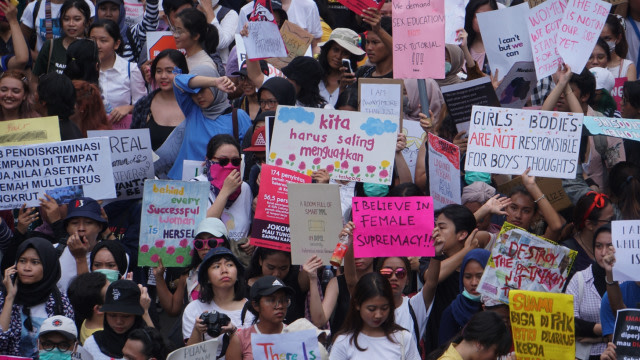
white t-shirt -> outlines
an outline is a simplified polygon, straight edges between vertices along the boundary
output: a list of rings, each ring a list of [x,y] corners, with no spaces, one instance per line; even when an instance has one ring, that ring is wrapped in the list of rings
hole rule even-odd
[[[367,350],[363,351],[359,351],[352,342],[350,344],[351,335],[339,335],[336,339],[330,353],[329,360],[344,360],[348,359],[353,360],[390,359],[398,360],[403,358],[402,353],[404,353],[404,360],[419,360],[420,356],[412,336],[408,331],[400,331],[391,335],[395,342],[391,342],[386,336],[380,337],[371,337],[361,333],[357,337],[359,347]]]
[[[86,339],[82,347],[91,355],[93,360],[119,360],[124,358],[115,359],[102,353],[93,335]]]
[[[35,24],[37,36],[37,40],[36,49],[39,51],[43,45],[46,39],[45,14],[45,0],[41,0]],[[62,34],[62,30],[59,24],[59,13],[63,3],[57,4],[51,3],[52,29],[54,38],[59,38]],[[33,14],[37,0],[32,2],[28,3],[23,12],[20,22],[28,28],[33,29],[34,22],[33,18]],[[90,9],[91,17],[95,16],[95,8],[92,2],[85,0]]]
[[[59,259],[61,270],[61,276],[57,284],[58,289],[63,293],[67,294],[67,290],[70,283],[77,274],[77,267],[76,262],[74,256],[70,252],[68,247],[65,247]],[[87,266],[90,267],[90,252],[86,253]]]
[[[325,100],[334,109],[340,92],[340,88],[339,87],[335,89],[332,93],[329,93],[324,83],[324,81],[320,81],[319,86],[318,85],[320,94]]]
[[[632,61],[627,59],[621,59],[621,64],[617,66],[613,67],[609,67],[607,68],[614,78],[622,78],[627,77],[627,74],[629,67],[632,63]],[[636,79],[629,79],[630,81],[634,81]]]
[[[306,30],[314,36],[314,38],[321,38],[323,34],[320,19],[320,17],[317,6],[313,0],[292,0],[288,10],[286,11],[288,19],[288,21],[292,22]],[[250,2],[241,8],[239,15],[236,33],[240,33],[244,26],[248,21],[247,15],[249,15],[253,9],[254,2]]]
[[[415,313],[419,331],[420,331],[419,337],[420,339],[424,335],[432,307],[433,300],[428,309],[425,306],[423,299],[422,293],[419,292],[411,298],[403,297],[403,301],[402,305],[396,308],[394,312],[396,323],[409,331],[413,337],[414,341],[416,339],[413,320],[409,310],[409,303],[410,303]]]

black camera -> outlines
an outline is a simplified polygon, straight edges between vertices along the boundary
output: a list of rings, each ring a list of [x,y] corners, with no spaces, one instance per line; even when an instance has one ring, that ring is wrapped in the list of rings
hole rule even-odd
[[[207,334],[213,338],[220,336],[222,332],[222,326],[225,326],[229,324],[231,320],[226,314],[218,312],[214,310],[215,311],[202,313],[200,317],[207,326]]]

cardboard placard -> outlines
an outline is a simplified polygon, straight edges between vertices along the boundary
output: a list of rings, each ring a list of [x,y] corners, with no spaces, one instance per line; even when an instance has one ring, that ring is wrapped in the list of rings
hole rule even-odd
[[[460,150],[457,146],[431,133],[428,133],[429,179],[429,186],[433,200],[435,211],[449,204],[461,204],[460,169]]]
[[[527,61],[529,62],[518,62],[513,65],[496,90],[496,94],[502,107],[519,109],[523,107],[528,100],[530,95],[537,84],[537,80],[535,70],[534,62]]]
[[[509,294],[509,305],[511,325],[515,351],[517,359],[542,359],[575,360],[575,332],[573,296],[566,294],[557,294],[532,291],[512,290]]]
[[[559,64],[563,62],[557,47],[557,36],[565,9],[567,6],[566,0],[548,0],[541,5],[534,7],[532,5],[527,17],[527,23],[531,47],[536,70],[537,78],[542,79],[556,72]]]
[[[640,120],[636,119],[612,118],[584,116],[584,124],[592,135],[604,135],[626,139],[640,141]]]
[[[574,179],[576,175],[582,130],[582,114],[547,111],[510,109],[474,106],[470,124],[465,170],[512,175],[521,175],[527,168],[531,168],[530,175],[566,179]]]
[[[140,266],[157,266],[159,258],[165,267],[185,267],[189,265],[192,257],[192,241],[195,237],[195,229],[206,216],[210,186],[209,182],[199,181],[145,180],[144,189],[140,230],[138,264]]]
[[[562,186],[562,180],[558,179],[541,177],[536,177],[536,183],[542,192],[553,207],[558,212],[573,206],[571,201]],[[522,186],[522,178],[519,176],[503,184],[497,186],[497,191],[508,196],[512,189],[518,186]]]
[[[393,57],[393,76],[397,79],[422,79],[426,78],[441,79],[445,77],[444,67],[445,63],[445,17],[444,0],[397,0],[392,2]]]
[[[387,185],[391,183],[392,172],[395,156],[395,150],[399,126],[397,117],[376,114],[372,115],[357,112],[286,106],[278,106],[274,126],[273,136],[267,163],[300,172],[309,175],[314,171],[325,167],[333,179],[375,183]]]
[[[403,80],[389,79],[359,78],[358,83],[359,111],[364,113],[373,114],[382,114],[386,116],[397,116],[400,122],[400,126],[402,126],[403,112],[403,90],[404,84]]]
[[[434,226],[434,210],[432,197],[353,197],[352,215],[355,226],[353,237],[354,256],[357,258],[366,257],[393,256],[434,256],[435,251],[431,237]]]
[[[530,233],[509,223],[505,222],[492,248],[490,257],[477,289],[482,294],[505,303],[509,302],[511,290],[525,290],[555,293],[560,293],[565,285],[571,267],[575,259],[577,252],[543,238]]]
[[[177,49],[175,39],[173,33],[170,31],[151,31],[147,33],[147,59],[154,60],[157,55],[162,51],[166,49]],[[184,49],[178,49],[184,54],[186,53]]]
[[[0,121],[0,146],[17,146],[61,141],[59,125],[59,121],[57,116],[34,118],[15,120]]]
[[[154,178],[154,168],[152,158],[152,150],[149,129],[130,129],[126,130],[115,130],[87,131],[88,137],[108,137],[110,146],[114,180],[116,188],[116,195],[118,200],[135,199],[142,198],[144,180]]]
[[[0,210],[20,208],[25,202],[28,207],[40,206],[39,198],[44,198],[45,191],[57,189],[62,190],[98,200],[115,198],[116,194],[111,163],[111,153],[109,149],[109,138],[97,138],[83,139],[32,145],[0,147]]]
[[[619,221],[613,221],[611,225],[613,247],[615,248],[617,256],[615,265],[613,268],[613,279],[616,281],[636,281],[640,280],[640,250],[638,246],[640,243],[640,220],[623,220]]]
[[[619,310],[617,312],[613,337],[613,342],[616,346],[615,351],[618,359],[633,360],[640,360],[640,331],[640,309],[628,309]]]
[[[328,265],[343,225],[339,186],[334,184],[306,184],[288,183],[288,198],[290,222],[292,264],[304,264],[310,256],[315,255],[322,259],[324,264]]]
[[[183,347],[176,350],[172,352],[167,356],[166,360],[183,360],[187,359],[194,360],[212,360],[216,358],[219,344],[217,339],[211,339],[192,345]]]
[[[277,68],[281,69],[290,63],[295,57],[304,56],[314,38],[309,32],[292,22],[285,20],[285,21],[280,29],[280,33],[284,42],[288,55],[285,57],[267,59],[268,62]]]
[[[564,62],[570,66],[573,73],[580,74],[584,68],[601,33],[612,4],[599,0],[569,0],[562,19],[557,35],[557,45],[558,51]]]
[[[530,7],[525,3],[522,4],[492,11],[477,13],[477,19],[482,35],[484,46],[492,71],[497,71],[498,79],[501,80],[509,71],[516,62],[523,61],[531,61],[532,57],[532,52],[530,44],[526,22],[521,21],[527,16]]]
[[[287,57],[287,51],[284,42],[277,25],[275,22],[267,21],[248,21],[249,36],[244,38],[244,43],[246,50],[248,60],[256,60],[277,57]]]
[[[288,183],[311,183],[311,177],[288,169],[263,164],[261,168],[260,181],[260,187],[254,220],[252,224],[252,229],[250,241],[252,245],[285,251],[291,251],[290,236],[288,196]]]
[[[497,97],[489,77],[483,77],[481,78],[457,84],[445,86],[441,88],[442,94],[450,114],[457,128],[458,132],[463,131],[468,131],[473,105],[481,105],[499,107],[500,103]]]
[[[465,7],[467,2],[464,0],[445,0],[445,43],[460,45],[462,41],[457,41],[457,31],[464,28],[465,16]]]
[[[290,359],[306,360],[319,359],[320,355],[317,336],[314,329],[304,330],[278,334],[251,334],[251,343],[253,358],[255,360]]]

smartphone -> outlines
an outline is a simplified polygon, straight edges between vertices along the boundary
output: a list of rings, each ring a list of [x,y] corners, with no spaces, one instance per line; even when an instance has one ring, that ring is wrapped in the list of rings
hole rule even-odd
[[[342,66],[347,68],[347,71],[350,73],[354,73],[352,66],[351,68],[351,63],[349,59],[342,59]]]
[[[17,273],[14,273],[10,275],[10,279],[13,285],[14,284],[15,286],[17,278]]]

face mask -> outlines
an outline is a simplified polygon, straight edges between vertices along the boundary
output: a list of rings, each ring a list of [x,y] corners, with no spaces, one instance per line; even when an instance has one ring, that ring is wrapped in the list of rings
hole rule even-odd
[[[608,41],[606,42],[609,47],[610,51],[610,52],[614,52],[616,45],[615,41]]]
[[[488,183],[486,184],[491,184],[491,174],[489,173],[470,171],[466,171],[465,174],[465,182],[470,185],[474,182],[478,181]]]
[[[64,352],[58,349],[59,348],[54,348],[50,351],[42,350],[39,352],[39,356],[40,360],[71,360],[72,351],[68,351]]]
[[[481,298],[481,295],[473,295],[470,293],[465,289],[462,294],[462,295],[470,300],[478,302],[480,302]]]
[[[385,185],[368,183],[364,183],[363,185],[364,193],[369,197],[382,197],[387,195],[389,191],[389,186]]]
[[[110,283],[118,280],[120,277],[118,270],[104,269],[98,269],[93,272],[96,272],[101,273],[105,275],[107,279]]]
[[[228,175],[234,170],[240,171],[240,166],[234,166],[230,161],[226,166],[222,167],[219,163],[214,162],[210,160],[206,160],[206,165],[209,170],[209,174],[208,178],[212,186],[217,189],[221,190]],[[240,186],[234,193],[230,195],[229,200],[235,200],[239,196],[241,192],[242,186]]]
[[[445,74],[449,74],[450,70],[451,72],[452,66],[450,62],[445,62]]]

